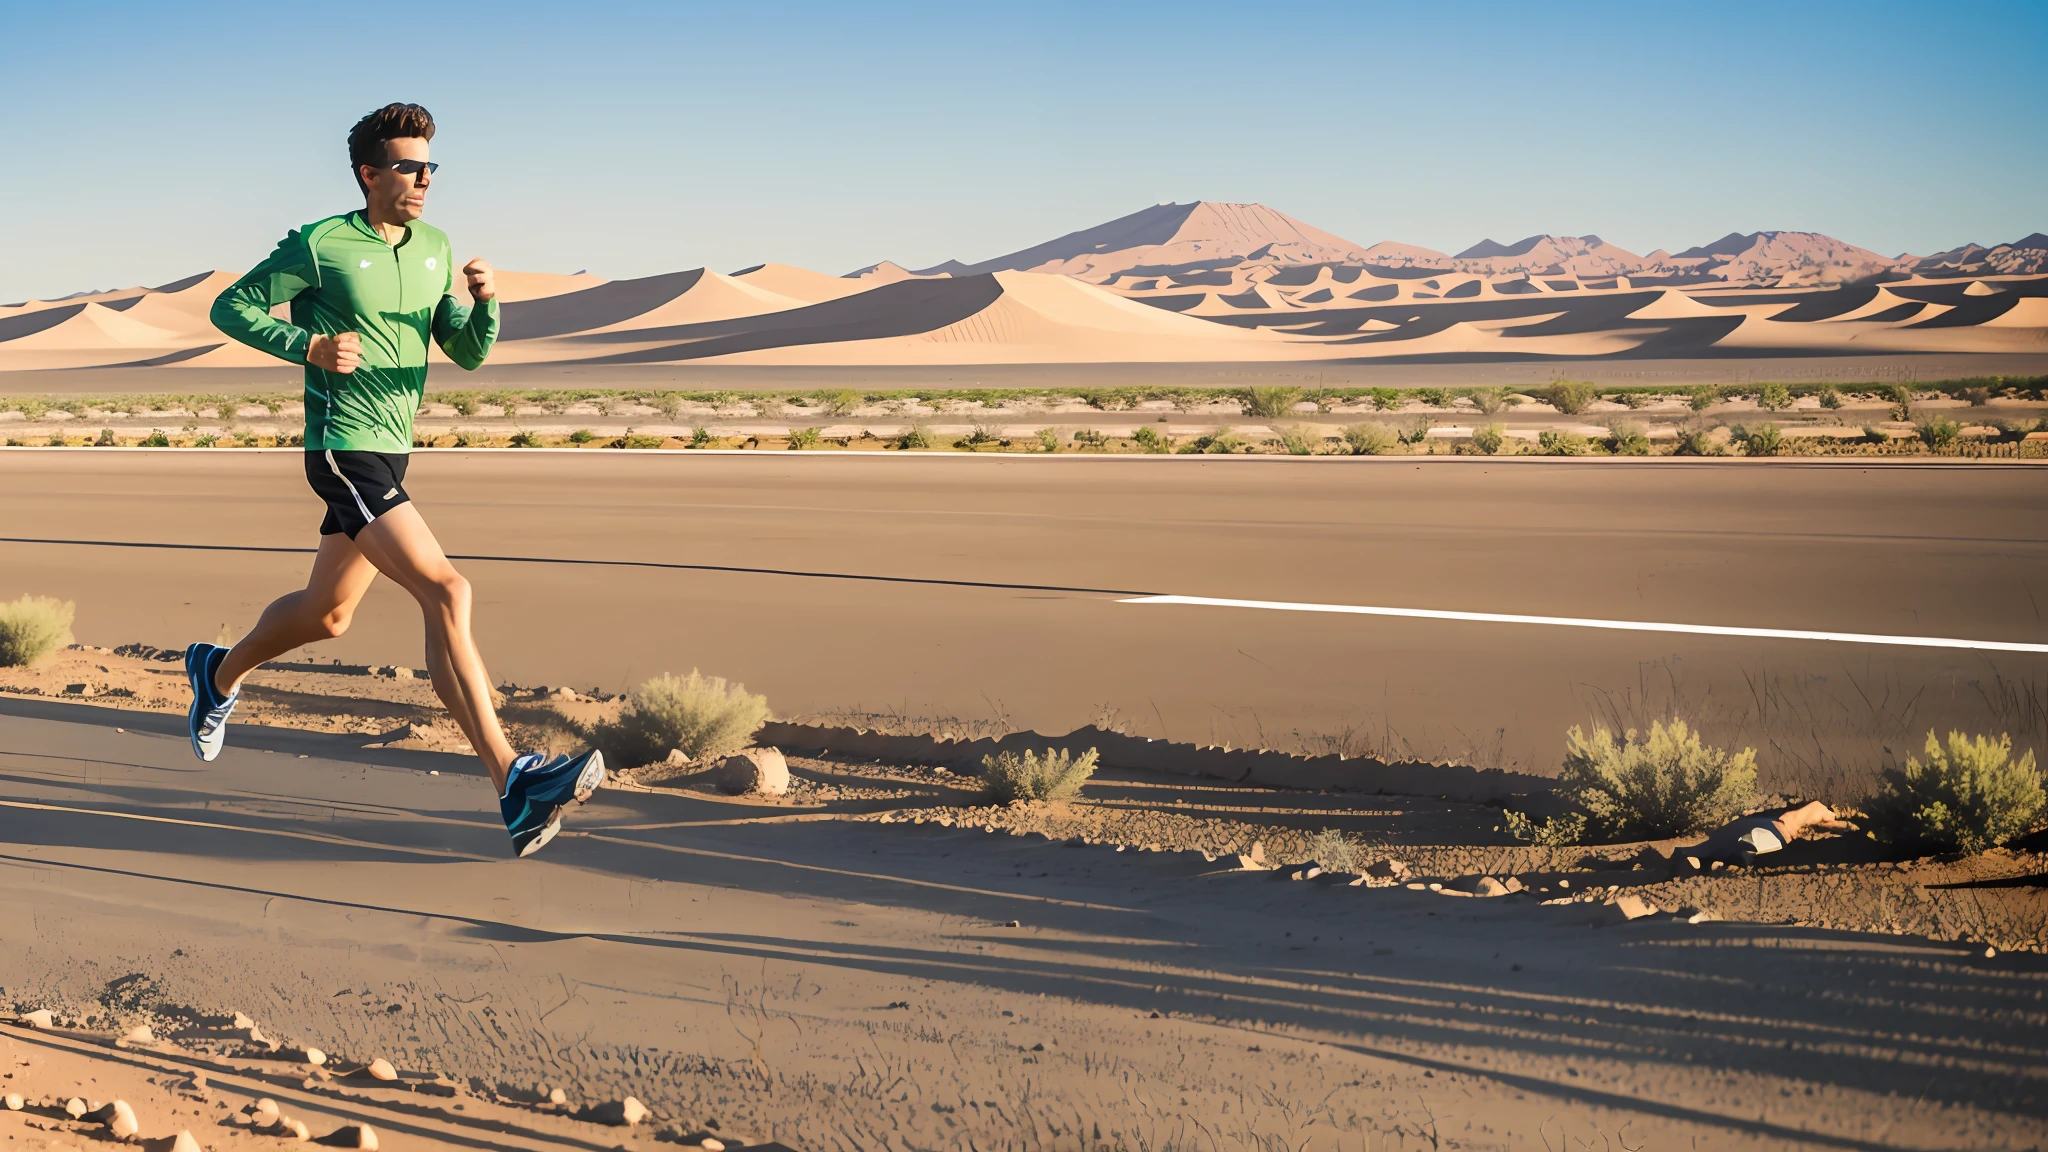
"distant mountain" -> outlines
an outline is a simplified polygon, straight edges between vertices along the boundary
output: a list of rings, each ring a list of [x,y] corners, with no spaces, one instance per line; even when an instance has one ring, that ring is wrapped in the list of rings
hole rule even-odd
[[[1199,201],[1187,204],[1162,204],[1022,250],[972,264],[951,261],[915,272],[921,276],[941,275],[964,276],[1000,271],[1030,271],[1061,274],[1103,284],[1120,275],[1149,276],[1179,274],[1261,265],[1277,267],[1321,263],[1358,263],[1367,260],[1367,249],[1263,205]]]
[[[2048,235],[2037,232],[2014,242],[1989,248],[1973,243],[1922,258],[1912,266],[1912,271],[1922,275],[1942,277],[1977,275],[2030,275],[2048,271]]]
[[[1506,246],[1487,239],[1457,254],[1449,265],[1453,270],[1491,276],[1532,275],[1601,278],[1624,274],[1642,264],[1643,258],[1591,235],[1576,237],[1538,234]]]
[[[1890,258],[1822,234],[1791,231],[1762,231],[1748,234],[1732,233],[1708,244],[1690,248],[1645,266],[1640,272],[1652,274],[1686,274],[1733,283],[1783,287],[1848,283],[1906,270],[1912,258]]]

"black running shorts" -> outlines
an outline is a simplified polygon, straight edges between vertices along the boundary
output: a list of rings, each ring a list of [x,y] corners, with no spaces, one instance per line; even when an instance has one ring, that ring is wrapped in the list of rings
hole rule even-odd
[[[304,453],[308,483],[328,507],[320,529],[321,536],[344,532],[352,540],[371,522],[410,499],[402,484],[410,456],[364,451],[321,450]]]

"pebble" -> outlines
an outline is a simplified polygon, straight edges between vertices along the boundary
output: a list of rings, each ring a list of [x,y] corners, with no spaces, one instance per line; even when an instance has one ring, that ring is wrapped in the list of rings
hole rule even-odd
[[[255,1022],[240,1011],[233,1012],[232,1027],[238,1030],[251,1030],[256,1028]]]
[[[379,1147],[377,1132],[371,1126],[364,1124],[343,1126],[320,1142],[331,1147],[353,1148],[365,1152],[375,1152]]]
[[[706,1152],[724,1152],[725,1144],[715,1137],[705,1137],[699,1142],[699,1146]]]
[[[142,1044],[152,1044],[156,1042],[156,1038],[152,1030],[146,1023],[135,1027],[123,1035],[121,1039],[129,1043]]]
[[[397,1073],[391,1062],[381,1057],[372,1060],[366,1070],[372,1078],[383,1081],[394,1081],[398,1079]]]
[[[1506,895],[1511,890],[1496,877],[1488,875],[1480,878],[1477,882],[1475,888],[1475,894],[1482,897],[1492,897]]]
[[[567,1101],[566,1094],[562,1088],[558,1087],[550,1088],[547,1094],[550,1103],[556,1105],[565,1105]]]
[[[274,1099],[268,1098],[259,1098],[253,1105],[254,1114],[261,1118],[261,1122],[265,1124],[271,1124],[276,1122],[280,1114],[280,1107]]]
[[[1988,959],[1996,957],[1997,953],[1997,949],[1993,946],[1988,946],[1984,949],[1983,956]]]
[[[316,1067],[326,1064],[327,1057],[325,1053],[316,1048],[307,1048],[305,1052],[305,1062]]]
[[[1614,907],[1629,921],[1654,914],[1656,910],[1654,905],[1633,894],[1625,894],[1614,898]]]
[[[744,749],[722,761],[717,770],[717,785],[727,793],[778,796],[788,793],[790,779],[785,758],[779,750],[772,747]]]
[[[111,1133],[118,1139],[125,1140],[136,1135],[139,1130],[139,1123],[131,1106],[123,1100],[116,1099],[111,1104],[112,1114],[108,1126]]]
[[[188,1130],[180,1130],[173,1141],[170,1152],[202,1152],[201,1146]]]
[[[8,1111],[21,1111],[25,1105],[24,1098],[18,1094],[9,1094],[4,1097],[4,1105]]]
[[[25,1014],[22,1018],[25,1023],[31,1027],[39,1029],[51,1029],[54,1025],[52,1015],[48,1009],[38,1009]]]
[[[77,1119],[85,1115],[88,1109],[85,1101],[77,1097],[72,1097],[65,1102],[64,1110],[72,1119]]]

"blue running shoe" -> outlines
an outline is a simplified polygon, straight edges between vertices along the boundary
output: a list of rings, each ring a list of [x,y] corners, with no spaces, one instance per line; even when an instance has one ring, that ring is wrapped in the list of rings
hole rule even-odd
[[[224,697],[215,688],[215,674],[229,649],[217,645],[195,642],[185,651],[185,667],[194,697],[187,720],[192,749],[199,760],[211,762],[218,756],[224,744],[226,724],[239,698],[239,690]]]
[[[568,806],[586,801],[604,782],[605,770],[601,753],[593,749],[575,757],[559,756],[551,761],[542,753],[528,753],[515,759],[509,772],[505,794],[501,798],[501,810],[517,856],[529,856],[547,844],[558,832]]]

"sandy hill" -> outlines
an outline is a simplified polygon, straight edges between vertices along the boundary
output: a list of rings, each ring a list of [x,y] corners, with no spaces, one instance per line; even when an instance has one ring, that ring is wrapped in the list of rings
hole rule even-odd
[[[2010,243],[1986,247],[1972,243],[1922,258],[1913,264],[1911,270],[1916,274],[1940,276],[1951,275],[2030,275],[2048,272],[2048,235],[2037,232]]]
[[[949,261],[919,273],[962,276],[1001,271],[1030,271],[1065,275],[1100,283],[1121,274],[1159,274],[1250,265],[1282,266],[1326,262],[1365,262],[1367,249],[1260,204],[1200,202],[1162,204],[1022,250],[974,264]]]
[[[808,303],[817,303],[853,294],[874,286],[874,281],[831,275],[784,264],[767,263],[732,273],[734,279],[783,296]]]
[[[1747,234],[1732,233],[1711,243],[1680,251],[1658,266],[1643,271],[1683,271],[1731,283],[1783,286],[1848,283],[1902,270],[1902,262],[1816,232],[1765,231]]]

